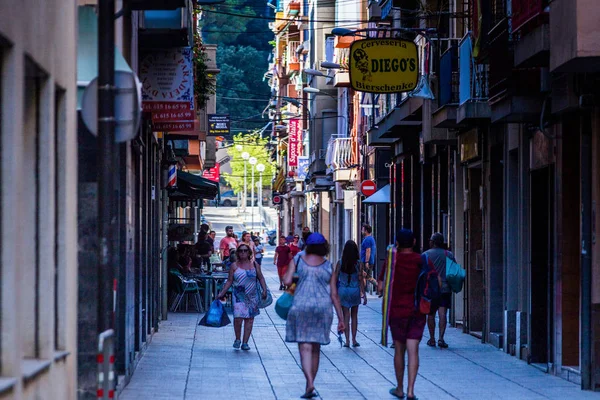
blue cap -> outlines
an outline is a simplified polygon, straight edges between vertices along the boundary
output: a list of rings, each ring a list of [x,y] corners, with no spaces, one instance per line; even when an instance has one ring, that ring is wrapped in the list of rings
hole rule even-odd
[[[315,245],[324,244],[327,242],[325,238],[322,234],[318,233],[313,233],[308,236],[306,243],[308,245]]]
[[[414,238],[415,240],[414,234],[411,229],[403,228],[398,231],[398,232],[396,240],[398,243],[400,248],[412,248],[414,243]]]

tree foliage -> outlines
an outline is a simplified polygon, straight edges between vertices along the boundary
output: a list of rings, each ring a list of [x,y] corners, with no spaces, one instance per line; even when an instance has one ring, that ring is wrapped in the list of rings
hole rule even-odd
[[[244,160],[241,153],[247,152],[252,157],[257,158],[257,164],[262,164],[266,167],[262,174],[264,187],[269,185],[276,167],[272,159],[272,152],[268,147],[269,138],[261,138],[258,132],[254,132],[247,134],[239,134],[234,136],[233,141],[233,146],[228,148],[228,153],[231,158],[230,162],[232,173],[223,173],[223,176],[228,185],[237,193],[243,191],[244,183]],[[247,173],[247,180],[248,190],[250,191],[252,167],[249,163],[246,163]],[[255,170],[255,184],[259,181],[259,172]],[[238,145],[242,146],[241,150],[236,149]]]
[[[203,14],[202,27],[204,43],[218,44],[217,55],[217,64],[221,71],[217,77],[217,113],[230,114],[232,130],[252,130],[259,129],[266,124],[269,120],[260,121],[262,112],[268,103],[270,94],[269,85],[263,81],[263,76],[268,68],[268,58],[272,49],[268,42],[273,36],[268,27],[268,20],[242,17],[230,14],[241,14],[255,16],[268,16],[269,10],[265,3],[257,8],[256,0],[228,0],[227,4],[214,7],[210,11]],[[220,10],[225,11],[229,14],[221,14]]]

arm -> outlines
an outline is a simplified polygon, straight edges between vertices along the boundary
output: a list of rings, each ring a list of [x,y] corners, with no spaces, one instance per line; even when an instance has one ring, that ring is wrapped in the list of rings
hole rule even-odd
[[[257,273],[257,278],[258,278],[262,288],[262,297],[264,300],[267,296],[267,288],[263,273],[261,268],[259,264],[255,262],[254,263]]]
[[[330,289],[331,295],[330,295],[332,302],[337,314],[338,319],[338,323],[337,332],[341,332],[345,330],[343,314],[337,288],[337,275],[339,275],[335,272],[333,272],[330,281]]]
[[[371,249],[369,246],[366,250],[365,257],[365,261],[364,263],[366,267],[367,265],[368,267],[371,254]]]
[[[220,243],[219,250],[220,248],[221,254],[221,259],[223,260],[225,257],[225,250],[226,250],[228,246],[226,242],[225,238],[223,238]]]
[[[278,253],[276,249],[275,252],[275,253],[273,261],[274,265],[277,265]]]
[[[290,286],[292,284],[294,273],[295,275],[296,267],[294,259],[292,259],[289,264],[288,267],[287,271],[284,277],[283,282],[286,286]]]
[[[227,292],[233,283],[234,273],[235,268],[232,266],[229,271],[228,278],[223,287],[219,293],[216,297],[217,299],[221,299]]]

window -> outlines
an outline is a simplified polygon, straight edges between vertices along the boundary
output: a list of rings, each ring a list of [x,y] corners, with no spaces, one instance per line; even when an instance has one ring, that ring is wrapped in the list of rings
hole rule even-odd
[[[58,86],[55,90],[54,149],[54,183],[53,187],[54,193],[54,301],[54,350],[63,351],[66,349],[65,326],[66,300],[65,275],[66,277],[64,254],[64,239],[65,235],[64,228],[64,213],[66,208],[64,202],[67,191],[65,183],[66,170],[64,157],[62,157],[65,139],[66,123],[66,91]]]
[[[45,90],[46,76],[32,61],[26,58],[25,69],[23,121],[23,138],[24,162],[28,162],[33,166],[25,171],[22,185],[24,193],[22,200],[23,207],[27,219],[23,223],[23,238],[31,240],[30,251],[24,251],[21,257],[23,264],[31,268],[21,268],[21,291],[19,295],[23,309],[23,356],[27,358],[39,358],[40,352],[40,304],[41,260],[40,253],[42,249],[40,245],[42,217],[42,205],[40,174],[42,170],[40,148],[40,132],[42,128],[41,119],[43,112],[42,94]]]

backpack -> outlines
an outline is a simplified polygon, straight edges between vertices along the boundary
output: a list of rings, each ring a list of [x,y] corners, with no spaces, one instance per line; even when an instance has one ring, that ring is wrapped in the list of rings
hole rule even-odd
[[[462,289],[466,274],[466,271],[456,262],[448,256],[448,252],[446,252],[446,280],[452,292],[459,293]]]
[[[415,291],[415,309],[422,314],[427,315],[436,311],[439,306],[439,301],[441,294],[441,289],[438,278],[438,274],[431,260],[424,254],[422,256],[422,269],[417,279],[417,283]]]

